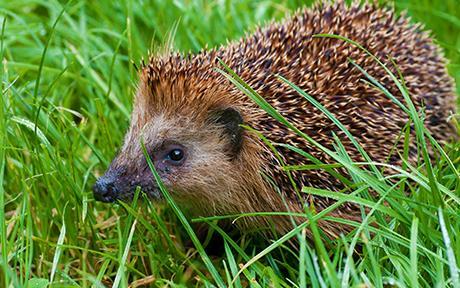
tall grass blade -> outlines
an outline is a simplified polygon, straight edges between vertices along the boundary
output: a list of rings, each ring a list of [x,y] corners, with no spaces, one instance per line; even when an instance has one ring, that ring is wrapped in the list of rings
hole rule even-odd
[[[455,256],[456,255],[452,247],[452,245],[448,230],[444,219],[443,212],[442,208],[439,207],[438,209],[439,225],[441,229],[444,244],[446,251],[449,269],[451,275],[451,279],[453,287],[458,288],[460,287],[460,271],[457,265],[457,260]]]
[[[4,17],[2,23],[0,45],[0,120],[0,225],[1,259],[1,267],[3,267],[3,275],[0,275],[4,277],[4,283],[5,287],[9,283],[7,270],[8,264],[7,238],[6,233],[5,204],[5,192],[4,181],[6,158],[7,131],[6,110],[7,101],[5,99],[7,95],[4,91],[4,81],[3,72],[6,67],[4,67],[4,39],[6,23],[6,17]]]
[[[61,229],[56,246],[56,249],[54,255],[53,262],[50,275],[49,282],[49,283],[53,283],[55,274],[56,273],[62,251],[62,246],[64,242],[66,234],[66,227],[64,219],[62,219],[62,225]]]
[[[167,190],[164,186],[161,179],[154,166],[148,154],[143,141],[141,143],[144,156],[159,188],[168,203],[181,222],[188,234],[196,248],[202,258],[204,263],[213,277],[219,287],[226,287],[225,283],[217,271],[209,257],[206,253],[204,249],[188,221],[171,196]]]
[[[131,246],[132,239],[133,237],[137,222],[137,219],[134,219],[133,223],[130,230],[128,237],[127,236],[125,247],[124,246],[123,254],[120,260],[119,265],[114,282],[112,287],[114,288],[118,288],[123,277],[124,277],[127,258],[129,254]]]

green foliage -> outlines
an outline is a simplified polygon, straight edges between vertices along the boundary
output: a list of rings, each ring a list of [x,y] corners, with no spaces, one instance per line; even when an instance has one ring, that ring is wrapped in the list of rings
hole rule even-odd
[[[224,240],[221,253],[216,256],[206,255],[205,243],[197,245],[187,220],[174,205],[154,205],[148,201],[130,204],[104,205],[93,200],[91,186],[97,176],[101,175],[120,145],[128,124],[136,78],[134,65],[148,52],[163,46],[172,30],[176,30],[173,45],[180,51],[193,51],[226,43],[227,39],[236,39],[260,23],[281,18],[287,13],[312,1],[197,1],[114,1],[0,0],[1,37],[0,62],[0,207],[1,277],[1,287],[46,287],[50,281],[53,287],[100,287],[113,285],[123,287],[145,284],[155,286],[208,286],[302,287],[355,286],[359,285],[409,287],[420,286],[459,287],[460,245],[460,143],[455,143],[441,149],[428,134],[411,104],[399,75],[390,75],[407,100],[402,104],[416,126],[417,142],[421,148],[419,166],[389,167],[379,163],[352,163],[338,138],[335,151],[324,149],[337,163],[314,163],[305,167],[284,167],[286,171],[298,169],[331,169],[338,165],[347,169],[353,177],[349,185],[351,193],[345,194],[304,187],[301,192],[336,198],[337,204],[319,213],[306,209],[304,216],[308,221],[281,237],[256,246],[252,237],[231,238],[214,223],[217,218],[194,220],[207,222]],[[398,12],[406,8],[413,19],[423,23],[430,29],[450,61],[448,67],[460,94],[460,11],[457,0],[401,0],[394,4]],[[273,109],[236,75],[222,66],[222,71],[244,92],[280,122],[307,138]],[[316,224],[319,219],[352,225],[355,231],[334,241],[325,242]],[[345,202],[353,202],[368,209],[361,224],[325,215]],[[429,163],[426,152],[427,143],[431,143],[439,153],[436,161]],[[314,98],[289,83],[294,91],[315,105]],[[373,78],[361,69],[364,79],[378,87]],[[305,239],[306,228],[315,236],[311,243]],[[379,192],[379,198],[368,197],[367,189]],[[391,172],[391,179],[379,177],[383,170]],[[305,151],[283,144],[288,148],[308,157]],[[293,239],[299,243],[298,250],[293,250],[289,243]],[[334,117],[327,110],[318,108],[329,117]],[[190,236],[196,246],[189,244]],[[339,128],[346,129],[337,121]]]

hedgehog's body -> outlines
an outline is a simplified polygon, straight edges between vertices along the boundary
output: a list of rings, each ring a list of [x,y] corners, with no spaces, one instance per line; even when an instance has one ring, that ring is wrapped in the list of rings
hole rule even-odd
[[[280,171],[278,163],[256,134],[239,128],[240,120],[274,142],[288,144],[299,148],[325,163],[334,163],[324,153],[271,118],[214,68],[219,67],[218,58],[222,60],[295,126],[324,146],[332,149],[335,142],[333,134],[337,135],[355,162],[363,160],[354,145],[331,120],[276,76],[280,74],[315,98],[343,124],[375,162],[400,163],[396,154],[389,155],[394,146],[402,148],[403,142],[397,140],[408,120],[408,116],[382,92],[363,80],[365,76],[347,60],[352,59],[404,103],[403,97],[383,68],[359,49],[339,39],[312,37],[321,33],[341,35],[357,42],[381,59],[397,74],[396,70],[388,59],[393,58],[403,76],[409,92],[417,109],[424,108],[427,127],[436,139],[443,141],[454,135],[454,129],[446,120],[455,107],[452,82],[446,72],[444,60],[438,48],[419,26],[409,24],[407,19],[395,17],[392,12],[369,6],[347,8],[343,3],[302,12],[279,24],[272,24],[239,41],[215,50],[202,52],[194,56],[184,57],[176,54],[152,58],[142,69],[139,88],[134,108],[131,127],[120,155],[114,160],[109,171],[95,187],[96,194],[103,201],[113,200],[138,185],[154,196],[158,196],[158,190],[143,158],[139,143],[142,130],[146,145],[163,180],[177,201],[199,215],[231,214],[258,211],[301,211],[302,204],[285,172]],[[307,186],[336,190],[341,188],[340,181],[323,171],[307,170],[293,173],[293,179],[298,187]],[[285,148],[278,148],[287,165],[309,164],[307,158]],[[335,212],[337,216],[349,217],[360,214],[355,207],[345,205]],[[333,203],[325,198],[310,199],[318,211]],[[103,185],[111,181],[115,189],[106,189]],[[410,159],[415,159],[415,147],[411,147]],[[246,224],[254,223],[256,218],[247,218]],[[276,228],[283,229],[280,221]],[[281,199],[277,187],[285,199]]]

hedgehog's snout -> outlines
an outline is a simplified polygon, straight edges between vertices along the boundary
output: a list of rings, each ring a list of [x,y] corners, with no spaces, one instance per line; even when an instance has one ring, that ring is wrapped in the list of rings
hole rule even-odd
[[[97,179],[96,183],[94,184],[93,189],[94,198],[99,201],[104,202],[114,202],[120,197],[121,191],[120,187],[117,180],[119,175],[109,170],[104,175]]]

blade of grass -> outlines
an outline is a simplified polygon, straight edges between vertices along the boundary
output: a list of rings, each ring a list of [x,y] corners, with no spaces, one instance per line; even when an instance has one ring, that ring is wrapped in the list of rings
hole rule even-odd
[[[238,271],[238,267],[236,263],[235,259],[231,250],[227,242],[228,241],[224,241],[224,247],[227,258],[230,268],[231,273],[234,277],[236,275]],[[238,287],[242,287],[240,279],[237,279],[235,282],[235,286]],[[231,283],[231,279],[229,279],[229,286]],[[233,285],[232,285],[229,287],[233,287]]]
[[[417,251],[418,229],[418,222],[419,222],[418,218],[413,218],[411,229],[411,235],[410,252],[410,256],[411,264],[410,262],[411,272],[410,278],[411,282],[411,287],[419,287],[418,279],[419,275],[418,272],[419,274],[417,263]]]
[[[0,101],[0,236],[2,260],[1,266],[3,267],[3,278],[5,288],[9,282],[9,279],[7,271],[8,261],[7,239],[6,232],[5,205],[4,173],[5,172],[6,152],[7,139],[8,135],[7,132],[6,109],[6,102],[4,98],[6,95],[3,88],[4,87],[3,70],[6,68],[3,66],[4,48],[4,42],[6,22],[7,17],[4,17],[2,23],[0,45],[0,90],[1,94]]]
[[[443,238],[447,256],[448,264],[451,276],[452,286],[456,288],[460,288],[460,271],[457,265],[457,262],[454,251],[453,251],[450,238],[446,224],[444,219],[443,212],[442,208],[438,207],[439,226],[440,226]]]
[[[125,270],[125,264],[127,260],[128,255],[130,251],[131,244],[135,229],[137,223],[137,219],[134,219],[133,223],[126,241],[125,247],[123,251],[123,254],[119,262],[119,266],[116,275],[114,282],[112,287],[117,288],[119,286],[123,276],[124,276]]]
[[[55,274],[57,270],[57,268],[62,251],[62,246],[64,242],[66,234],[66,227],[64,217],[64,215],[62,221],[62,226],[60,232],[56,246],[55,253],[54,252],[53,262],[50,275],[49,282],[49,283],[53,283]]]
[[[305,211],[309,220],[309,225],[317,251],[319,251],[319,255],[321,255],[321,261],[326,271],[327,275],[332,287],[339,287],[340,285],[339,279],[335,269],[331,262],[328,254],[321,237],[317,223],[310,211],[306,206]]]
[[[299,245],[300,246],[299,257],[299,287],[306,287],[306,266],[305,268],[306,262],[306,251],[307,247],[306,238],[306,229],[303,229],[302,232]]]
[[[38,92],[39,90],[43,67],[49,45],[50,45],[52,37],[61,18],[65,12],[72,0],[69,0],[58,15],[51,28],[49,36],[48,36],[42,53],[37,76],[33,93],[33,103],[37,103]],[[38,119],[39,112],[41,108],[41,104],[37,108],[37,115],[34,119]],[[37,128],[38,124],[39,123],[35,123],[35,129]],[[33,132],[36,133],[36,131]]]
[[[177,216],[187,232],[196,248],[202,258],[204,263],[213,277],[219,287],[226,287],[224,282],[209,258],[200,242],[192,228],[188,222],[186,218],[173,199],[167,190],[164,186],[161,179],[156,170],[148,154],[143,141],[141,141],[142,150],[147,161],[149,167],[153,175],[158,186],[166,200]]]

